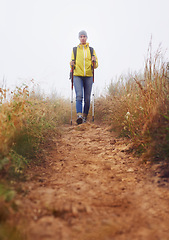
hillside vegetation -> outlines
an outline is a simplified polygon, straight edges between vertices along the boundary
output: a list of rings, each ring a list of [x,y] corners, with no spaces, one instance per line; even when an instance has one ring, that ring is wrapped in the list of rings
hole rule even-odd
[[[59,128],[61,124],[69,123],[70,113],[69,101],[58,98],[46,98],[37,92],[31,89],[28,86],[24,85],[17,88],[13,91],[4,88],[0,88],[0,239],[22,239],[18,231],[14,226],[10,227],[11,223],[7,223],[10,215],[17,210],[13,200],[16,194],[20,192],[19,182],[26,181],[25,169],[31,165],[29,164],[41,164],[43,152],[42,146],[53,134],[59,136],[60,132]]]
[[[108,88],[107,96],[98,99],[96,107],[97,111],[96,114],[98,119],[110,125],[112,130],[118,132],[119,136],[123,136],[132,139],[134,144],[131,150],[135,153],[142,156],[146,162],[148,159],[159,160],[168,160],[169,154],[169,80],[169,73],[167,76],[167,65],[163,58],[160,47],[153,56],[152,52],[151,42],[148,51],[148,55],[142,75],[137,73],[119,77],[118,82],[114,83],[112,82]]]

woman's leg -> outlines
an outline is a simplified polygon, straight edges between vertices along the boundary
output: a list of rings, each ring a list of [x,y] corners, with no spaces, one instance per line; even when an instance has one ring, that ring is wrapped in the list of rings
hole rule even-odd
[[[89,111],[90,105],[90,100],[92,88],[93,81],[93,77],[85,77],[84,82],[84,110],[83,112],[86,117],[87,117]]]
[[[74,85],[76,96],[76,110],[77,114],[82,113],[82,108],[83,92],[83,81],[81,77],[75,76],[74,77]]]

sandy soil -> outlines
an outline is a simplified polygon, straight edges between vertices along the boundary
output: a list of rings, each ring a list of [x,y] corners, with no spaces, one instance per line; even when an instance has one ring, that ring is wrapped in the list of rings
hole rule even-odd
[[[45,164],[36,167],[29,172],[29,178],[27,182],[23,184],[24,193],[18,197],[17,203],[20,209],[16,216],[19,220],[19,224],[23,226],[27,235],[29,240],[136,240],[169,240],[169,184],[165,178],[160,178],[160,172],[157,165],[152,165],[140,163],[139,159],[133,157],[127,151],[131,145],[129,140],[118,139],[104,127],[98,126],[95,124],[86,123],[78,126],[64,126],[62,136],[59,140],[54,138],[50,140],[50,145],[44,149],[46,155]]]

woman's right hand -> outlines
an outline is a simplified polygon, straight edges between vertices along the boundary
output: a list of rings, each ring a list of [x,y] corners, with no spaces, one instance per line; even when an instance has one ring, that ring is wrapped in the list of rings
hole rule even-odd
[[[75,61],[73,59],[70,63],[71,66],[73,67],[75,65]]]

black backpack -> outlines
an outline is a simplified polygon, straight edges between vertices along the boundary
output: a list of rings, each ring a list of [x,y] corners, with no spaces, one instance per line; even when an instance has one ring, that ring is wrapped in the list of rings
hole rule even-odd
[[[77,47],[73,47],[74,59],[74,60],[76,64],[76,59],[77,51]],[[95,50],[91,47],[89,47],[91,55],[92,58],[93,55],[93,50]]]

